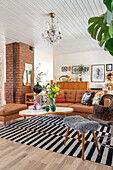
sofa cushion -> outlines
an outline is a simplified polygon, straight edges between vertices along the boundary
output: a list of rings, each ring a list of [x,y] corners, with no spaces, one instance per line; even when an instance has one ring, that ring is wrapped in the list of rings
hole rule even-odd
[[[72,108],[73,108],[75,112],[80,112],[87,113],[91,113],[92,115],[93,111],[93,106],[84,105],[80,103],[75,103],[77,104],[72,104],[68,106]]]
[[[73,103],[67,102],[63,103],[56,103],[56,106],[59,107],[69,107],[70,104],[74,104]]]
[[[86,90],[77,90],[76,93],[76,103],[81,103],[81,100],[83,96],[86,91]],[[89,92],[93,92],[97,93],[99,91],[97,90],[87,90]]]
[[[61,93],[59,93],[56,99],[56,103],[64,103],[65,101],[64,94],[64,90],[61,90]]]
[[[27,105],[23,104],[22,104],[8,103],[10,104],[5,104],[7,105],[0,106],[0,116],[4,116],[11,115],[17,113],[22,110],[27,109]]]
[[[65,101],[67,102],[71,102],[75,103],[76,95],[76,90],[64,90]]]
[[[104,91],[99,91],[101,92],[96,93],[93,100],[92,104],[100,104],[101,99],[104,94]]]
[[[81,102],[83,104],[91,106],[92,105],[92,101],[94,97],[95,93],[96,92],[90,92],[86,91],[83,96]]]

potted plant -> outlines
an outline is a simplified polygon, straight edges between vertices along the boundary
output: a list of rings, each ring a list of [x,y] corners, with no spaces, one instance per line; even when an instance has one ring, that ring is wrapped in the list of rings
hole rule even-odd
[[[82,77],[85,70],[84,71],[84,66],[82,65],[79,66],[79,71],[81,74],[80,82],[81,80],[82,82]]]

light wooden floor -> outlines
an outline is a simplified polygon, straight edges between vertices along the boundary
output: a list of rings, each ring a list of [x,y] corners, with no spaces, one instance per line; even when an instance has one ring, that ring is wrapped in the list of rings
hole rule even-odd
[[[49,151],[42,149],[30,146],[25,145],[20,143],[13,142],[5,139],[1,139],[0,137],[0,170],[113,170],[113,167],[106,166],[104,165],[89,161],[84,160],[83,162],[80,158],[78,158],[74,157]]]

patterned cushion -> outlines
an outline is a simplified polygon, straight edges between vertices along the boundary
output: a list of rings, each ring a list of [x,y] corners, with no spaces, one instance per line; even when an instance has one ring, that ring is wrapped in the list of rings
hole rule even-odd
[[[76,103],[81,103],[81,100],[83,96],[86,91],[87,90],[77,90],[76,93]],[[97,93],[99,91],[97,90],[88,90],[88,92],[93,92]]]
[[[65,101],[64,95],[64,91],[63,89],[59,95],[58,95],[56,99],[56,103],[64,103]]]
[[[95,94],[92,104],[100,104],[101,98],[104,94],[104,91],[100,92],[99,92]]]
[[[81,102],[83,104],[91,106],[92,104],[92,100],[95,94],[95,92],[88,93],[90,92],[86,91],[83,96]]]

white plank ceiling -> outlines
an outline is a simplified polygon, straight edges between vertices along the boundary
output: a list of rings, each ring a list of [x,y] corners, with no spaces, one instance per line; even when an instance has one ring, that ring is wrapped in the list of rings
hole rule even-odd
[[[41,42],[43,46],[42,30],[49,18],[48,13],[53,12],[56,14],[55,19],[58,21],[62,31],[63,35],[63,40],[61,40],[58,44],[53,47],[54,49],[54,55],[58,55],[68,53],[78,52],[85,51],[89,51],[100,50],[100,46],[99,48],[97,41],[93,40],[90,36],[87,31],[88,25],[88,19],[93,16],[98,16],[106,11],[106,8],[104,4],[103,5],[103,0],[0,0],[0,33],[4,33],[6,37],[6,43],[15,42],[23,42],[33,46],[38,46]]]

